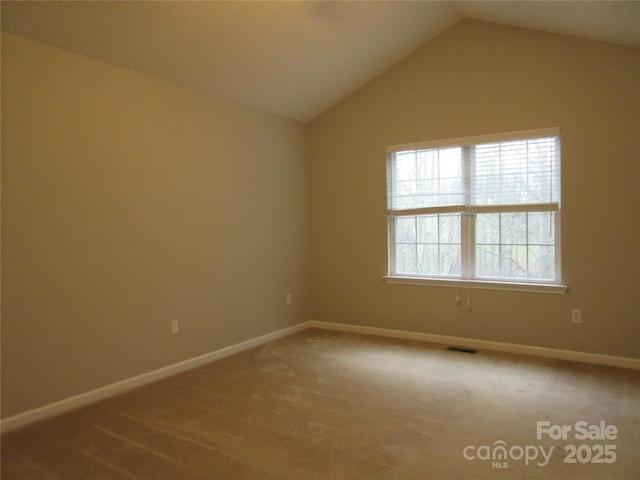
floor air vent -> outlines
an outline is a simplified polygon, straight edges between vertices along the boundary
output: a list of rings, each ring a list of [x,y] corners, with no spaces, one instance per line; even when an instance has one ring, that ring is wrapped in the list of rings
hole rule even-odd
[[[446,350],[458,352],[474,354],[478,351],[477,350],[468,348],[458,347],[450,346],[446,348]]]

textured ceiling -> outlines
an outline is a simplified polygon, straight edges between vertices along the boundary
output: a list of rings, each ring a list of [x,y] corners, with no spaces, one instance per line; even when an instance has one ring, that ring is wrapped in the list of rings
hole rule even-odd
[[[104,61],[304,122],[311,120],[463,18],[470,18],[640,47],[640,1],[578,2],[519,2],[339,1],[194,1],[1,1],[3,31]]]

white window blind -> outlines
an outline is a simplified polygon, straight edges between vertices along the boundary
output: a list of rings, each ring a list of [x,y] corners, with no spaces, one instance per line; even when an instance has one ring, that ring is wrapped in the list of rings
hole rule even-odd
[[[450,148],[413,150],[394,152],[390,164],[392,181],[388,183],[390,189],[389,194],[389,209],[393,211],[442,207],[455,207],[448,210],[457,211],[465,202],[465,196],[462,155],[464,150],[459,147]]]
[[[470,190],[471,206],[485,206],[530,205],[537,209],[545,209],[545,205],[552,210],[559,209],[559,136],[480,144],[469,146],[471,150],[471,179]]]
[[[560,154],[559,129],[552,128],[523,132],[459,138],[450,140],[387,146],[388,208],[389,212],[419,209],[436,209],[440,211],[491,211],[491,206],[530,205],[532,209],[544,211],[559,209],[560,193]]]

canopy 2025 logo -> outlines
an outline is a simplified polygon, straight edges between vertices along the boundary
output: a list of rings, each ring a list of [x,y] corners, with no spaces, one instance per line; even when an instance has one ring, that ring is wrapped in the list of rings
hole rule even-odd
[[[603,420],[596,424],[590,424],[585,421],[579,421],[574,424],[552,424],[548,421],[536,421],[536,440],[542,440],[547,437],[552,440],[568,441],[570,434],[575,441],[590,441],[592,443],[568,444],[563,447],[567,454],[563,459],[563,463],[572,464],[607,464],[614,463],[617,459],[616,448],[615,444],[607,443],[593,443],[593,441],[615,441],[619,435],[616,425],[609,425]],[[529,445],[516,445],[510,446],[503,440],[498,440],[490,444],[477,446],[469,445],[463,449],[463,455],[466,460],[472,460],[491,461],[492,468],[509,468],[509,461],[522,461],[527,467],[531,464],[543,467],[547,465],[551,459],[555,446]]]

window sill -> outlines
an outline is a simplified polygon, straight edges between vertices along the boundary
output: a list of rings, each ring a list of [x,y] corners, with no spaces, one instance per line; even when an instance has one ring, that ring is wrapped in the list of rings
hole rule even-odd
[[[485,289],[490,290],[514,291],[540,293],[563,294],[568,290],[567,285],[539,283],[510,282],[488,281],[484,280],[446,279],[440,279],[419,277],[403,276],[384,276],[383,279],[386,283],[395,284],[438,286],[461,288]]]

